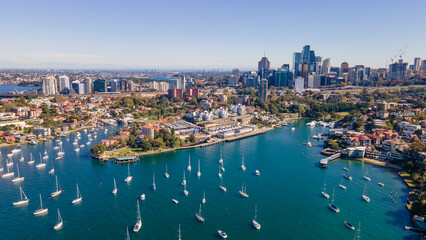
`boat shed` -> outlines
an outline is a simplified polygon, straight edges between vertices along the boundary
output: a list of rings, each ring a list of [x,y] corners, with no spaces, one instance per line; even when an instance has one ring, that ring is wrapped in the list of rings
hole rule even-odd
[[[140,160],[138,155],[134,154],[136,155],[131,156],[119,157],[115,158],[114,163],[117,164],[123,164],[127,163],[136,162]]]

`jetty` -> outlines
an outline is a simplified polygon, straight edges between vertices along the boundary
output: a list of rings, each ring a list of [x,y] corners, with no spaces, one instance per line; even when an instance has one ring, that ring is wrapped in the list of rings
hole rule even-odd
[[[319,167],[322,168],[327,168],[328,166],[328,162],[331,161],[332,161],[340,157],[341,155],[341,153],[337,153],[335,154],[330,156],[326,158],[321,159],[320,162]]]
[[[119,157],[115,158],[114,163],[117,164],[125,164],[134,162],[138,162],[140,160],[139,156],[135,154],[136,155],[131,156]]]

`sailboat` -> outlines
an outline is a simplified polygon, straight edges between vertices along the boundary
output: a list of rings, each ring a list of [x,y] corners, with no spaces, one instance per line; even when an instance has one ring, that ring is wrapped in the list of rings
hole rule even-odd
[[[14,176],[14,172],[10,172],[9,167],[10,166],[6,165],[7,169],[7,172],[2,174],[2,178],[6,178],[13,177]]]
[[[0,172],[4,171],[4,167],[2,165],[0,161]]]
[[[24,158],[22,152],[21,153],[20,161],[23,162],[24,160]]]
[[[205,204],[206,200],[205,196],[205,192],[204,190],[203,195],[202,203]]]
[[[19,186],[20,192],[20,200],[15,202],[13,202],[13,206],[22,206],[28,204],[29,200],[25,194],[22,188],[20,187]]]
[[[260,176],[260,174],[259,170],[255,170],[255,174],[256,176]]]
[[[134,233],[135,232],[139,232],[140,228],[141,230],[142,224],[141,215],[140,213],[139,200],[137,200],[137,221],[133,228]]]
[[[349,224],[350,212],[349,210],[349,215],[347,220],[344,221],[345,226],[346,226],[350,229],[355,230],[355,228],[350,222]]]
[[[221,171],[224,172],[225,172],[225,170],[223,162],[221,164]]]
[[[259,230],[261,229],[261,225],[256,221],[257,217],[257,205],[255,205],[255,213],[254,218],[252,222],[254,227],[258,230]]]
[[[324,188],[322,192],[322,194],[325,198],[329,198],[329,194],[326,193],[326,182],[324,182]]]
[[[239,192],[240,196],[245,197],[243,198],[248,198],[249,196],[246,192],[246,187],[244,186],[244,182],[242,188]]]
[[[197,176],[200,177],[201,176],[200,167],[200,159],[198,162],[198,169]]]
[[[13,154],[17,153],[21,151],[21,149],[17,148],[18,149],[14,149],[10,152]]]
[[[115,178],[114,179],[114,188],[112,192],[114,195],[117,194],[118,189],[117,188]]]
[[[6,159],[6,166],[10,167],[14,165],[12,164],[14,164],[12,159],[9,157]]]
[[[186,186],[185,172],[184,170],[183,173],[183,180],[181,184],[184,186]]]
[[[371,179],[372,178],[368,177],[368,168],[367,168],[365,173],[363,177],[363,178],[368,181],[371,181]]]
[[[72,203],[73,204],[77,204],[81,203],[82,199],[82,196],[79,190],[78,184],[76,184],[77,193],[76,197],[77,198],[73,200]]]
[[[53,164],[53,162],[51,162],[52,167],[49,171],[48,173],[50,174],[54,174],[55,170]]]
[[[59,208],[58,210],[58,223],[54,226],[54,230],[60,230],[63,226],[63,221],[61,216],[60,213]]]
[[[242,161],[241,169],[244,171],[246,170],[246,168],[244,164],[244,156],[243,154]]]
[[[220,156],[219,164],[222,164],[223,162],[222,152],[222,148],[221,147]]]
[[[359,226],[357,231],[356,232],[355,237],[354,235],[354,240],[362,238],[361,237],[360,233],[361,231],[360,227],[360,223],[359,221]]]
[[[43,158],[41,156],[41,152],[40,155],[40,163],[36,165],[36,168],[42,168],[46,167],[46,163],[43,163]]]
[[[55,176],[56,182],[56,191],[51,193],[51,197],[53,198],[57,197],[62,194],[63,190],[61,190],[58,180],[57,176]]]
[[[168,167],[167,169],[167,164],[166,162],[166,166],[165,177],[168,178],[169,178]]]
[[[329,208],[333,211],[338,213],[339,211],[340,213],[340,209],[336,206],[334,204],[334,199],[335,191],[333,188],[333,196],[332,201],[329,205]]]
[[[60,151],[56,154],[59,156],[61,156],[65,154],[65,152],[63,150],[62,145],[60,145],[59,150]]]
[[[19,166],[20,165],[17,165],[17,169],[18,177],[12,179],[12,182],[20,182],[24,181],[24,177],[20,177]]]
[[[349,171],[349,167],[348,169],[349,165],[348,167],[349,161],[347,161],[347,166],[343,168],[345,171]]]
[[[201,203],[200,205],[199,212],[195,214],[198,221],[201,222],[205,222],[205,219],[202,217],[201,212]]]
[[[43,159],[45,159],[45,160],[49,158],[47,151],[46,149],[44,153]]]
[[[29,166],[30,165],[34,164],[34,162],[35,162],[33,158],[32,153],[30,153],[30,161],[28,161]]]
[[[343,175],[346,179],[351,180],[352,180],[352,177],[349,175],[345,173],[343,173]]]
[[[184,191],[183,191],[185,196],[188,196],[189,193],[186,189],[186,185],[184,185]]]
[[[363,200],[367,202],[370,202],[370,198],[366,195],[366,183],[364,189],[362,196]]]
[[[223,185],[223,181],[221,177],[221,183],[219,187],[223,192],[226,192],[227,190]]]
[[[221,174],[220,164],[219,166],[219,170],[218,175],[221,179],[222,177],[222,172]]]
[[[144,201],[146,197],[144,193],[140,195],[142,196],[140,197],[142,201]]]
[[[48,213],[48,208],[43,208],[42,202],[42,198],[40,193],[39,195],[40,199],[40,209],[37,210],[33,212],[33,215],[38,216],[43,215]]]
[[[156,190],[155,177],[154,172],[153,175],[153,180],[152,189],[155,190]]]
[[[379,186],[384,187],[384,184],[381,182],[379,182],[378,185],[381,185]]]
[[[190,154],[189,157],[187,170],[190,171],[191,171],[190,157]]]
[[[126,177],[124,181],[128,183],[130,183],[131,182],[133,177],[130,175],[129,163],[128,166],[128,177]]]

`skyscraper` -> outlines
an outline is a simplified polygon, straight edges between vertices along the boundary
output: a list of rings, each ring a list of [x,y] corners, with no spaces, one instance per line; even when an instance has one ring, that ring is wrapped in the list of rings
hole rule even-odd
[[[239,69],[233,69],[232,71],[232,75],[234,75],[239,81],[240,77],[240,73]]]
[[[322,74],[328,74],[330,71],[330,67],[331,61],[330,63],[330,58],[328,58],[324,60],[322,66]]]
[[[227,84],[231,87],[237,87],[238,85],[238,78],[236,76],[232,75],[229,77],[229,84]]]
[[[303,92],[304,90],[304,85],[305,81],[303,77],[296,77],[295,80],[295,91],[298,92]]]
[[[56,78],[50,75],[47,75],[42,81],[42,86],[43,94],[46,96],[52,95],[56,95],[58,92],[57,83]]]
[[[345,74],[343,73],[348,73],[349,70],[349,66],[347,62],[342,62],[341,66],[341,70],[342,74],[341,75]]]
[[[260,74],[262,78],[265,78],[268,77],[263,75],[269,74],[270,67],[270,63],[267,57],[264,56],[258,63],[258,70],[259,76]]]
[[[259,93],[259,97],[262,99],[266,99],[268,95],[268,80],[264,78],[260,80]]]
[[[88,94],[92,93],[92,81],[90,77],[86,77],[84,81],[85,87],[85,93]]]
[[[107,85],[106,80],[102,79],[98,79],[94,81],[93,91],[96,92],[107,92]]]
[[[305,63],[309,63],[311,53],[310,49],[310,45],[306,45],[303,47],[302,54],[302,62]]]
[[[414,59],[414,71],[415,71],[417,72],[421,70],[421,58],[417,57],[415,58]]]
[[[300,65],[302,62],[302,53],[298,52],[295,52],[293,55],[293,66],[294,76],[300,76]]]
[[[60,76],[58,80],[59,92],[62,93],[68,94],[70,91],[70,81],[68,76],[64,75],[62,76]]]
[[[284,69],[282,68],[278,68],[274,73],[274,80],[272,85],[276,87],[287,87],[288,85],[289,73],[288,68]]]

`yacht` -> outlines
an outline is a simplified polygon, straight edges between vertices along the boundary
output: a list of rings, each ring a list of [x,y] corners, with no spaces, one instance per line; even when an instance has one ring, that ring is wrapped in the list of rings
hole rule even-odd
[[[152,189],[155,190],[156,190],[155,177],[154,173],[153,176],[153,180]]]
[[[53,164],[53,162],[50,163],[52,163],[52,167],[49,171],[48,173],[50,174],[54,174],[55,170]]]
[[[29,166],[30,165],[34,164],[34,162],[35,162],[33,158],[32,153],[30,153],[30,161],[28,161]]]
[[[367,168],[365,173],[363,177],[363,178],[368,181],[371,181],[371,179],[372,178],[368,177],[368,168]]]
[[[184,170],[183,173],[183,180],[181,184],[184,186],[186,186],[185,172]]]
[[[12,181],[13,182],[17,183],[20,182],[24,181],[24,177],[20,177],[19,166],[20,165],[17,165],[17,169],[18,177],[13,178]]]
[[[246,192],[246,188],[243,183],[242,189],[239,191],[240,196],[245,197],[243,198],[248,198],[249,196]]]
[[[43,163],[43,158],[41,156],[41,152],[40,155],[40,163],[35,166],[37,168],[42,168],[46,167],[46,163]]]
[[[345,185],[341,184],[339,184],[339,187],[344,190],[348,189],[347,188]]]
[[[191,171],[190,157],[190,154],[189,157],[187,170],[190,171]]]
[[[79,190],[78,185],[77,183],[76,186],[77,191],[76,200],[75,198],[72,202],[72,204],[77,204],[81,203],[82,199],[82,196]]]
[[[85,145],[83,144],[81,144],[80,147],[81,148],[85,147]]]
[[[128,166],[128,175],[125,179],[124,181],[128,183],[130,183],[131,182],[133,177],[130,175],[129,163]]]
[[[381,186],[384,187],[384,184],[380,182],[377,184]]]
[[[246,170],[246,168],[244,164],[244,156],[243,154],[242,161],[241,169],[244,171]]]
[[[25,159],[21,151],[21,155],[20,160],[22,163]]]
[[[184,187],[184,191],[183,191],[185,196],[188,196],[189,193],[186,189],[186,184]]]
[[[226,233],[224,231],[218,230],[218,233],[221,238],[226,239],[228,237]]]
[[[222,172],[225,172],[225,170],[223,162],[222,161],[221,166],[220,168]]]
[[[58,210],[58,223],[54,226],[54,230],[60,230],[63,226],[63,221],[61,216],[60,213],[59,208]]]
[[[32,142],[31,140],[29,144],[33,145],[37,145],[38,143],[38,141],[36,140],[32,140]]]
[[[226,192],[227,190],[223,185],[223,181],[221,177],[221,183],[219,187],[223,192]]]
[[[324,188],[322,192],[322,194],[325,198],[329,198],[329,194],[326,193],[326,182],[324,182]]]
[[[174,199],[171,200],[176,204],[180,203],[177,201],[179,200]]]
[[[333,211],[338,213],[339,211],[340,213],[340,209],[336,206],[334,204],[334,192],[335,192],[333,188],[333,196],[332,201],[329,205],[329,208]]]
[[[257,205],[255,205],[255,213],[254,218],[252,222],[254,227],[258,230],[259,230],[261,229],[261,225],[256,221],[257,217]]]
[[[344,221],[345,226],[349,228],[350,229],[355,230],[355,228],[350,222],[349,224],[350,215],[350,211],[349,214],[348,219]]]
[[[345,173],[343,173],[343,175],[346,179],[351,180],[352,180],[352,177],[349,175]]]
[[[200,159],[198,162],[198,169],[197,176],[200,177],[201,176],[200,167]]]
[[[13,202],[13,206],[22,206],[28,204],[29,200],[25,194],[22,188],[20,187],[19,186],[20,192],[20,200],[15,202]]]
[[[256,170],[255,173],[256,176],[259,176],[260,174],[259,170]]]
[[[366,186],[365,184],[364,190],[362,196],[363,200],[367,202],[370,202],[370,198],[367,196],[366,191]]]
[[[61,190],[58,180],[57,176],[55,176],[56,182],[56,191],[51,193],[51,197],[54,198],[55,198],[62,194],[63,190]]]
[[[200,222],[204,222],[206,220],[202,217],[201,212],[201,203],[200,205],[199,212],[195,214],[198,221]]]
[[[14,172],[10,172],[9,167],[10,166],[6,165],[7,169],[7,172],[2,174],[2,178],[6,178],[13,177],[14,176]]]
[[[77,147],[73,150],[76,152],[79,152],[80,150],[81,149]]]
[[[203,195],[202,203],[205,204],[206,203],[205,192],[204,190]]]
[[[295,127],[292,127],[291,130],[294,131],[295,129]]]
[[[139,232],[142,226],[141,214],[140,213],[139,200],[137,200],[137,221],[133,228],[134,233],[135,232]]]
[[[112,192],[114,195],[117,194],[118,189],[117,188],[115,178],[114,179],[114,188]]]
[[[222,178],[222,175],[221,170],[219,165],[219,170],[218,174],[219,178]]]
[[[141,194],[140,200],[141,199],[143,201],[144,201],[146,197],[145,194]]]
[[[44,215],[48,213],[48,208],[43,208],[42,202],[42,198],[40,193],[39,195],[40,199],[40,209],[37,210],[33,212],[33,215],[37,216]]]
[[[166,162],[166,166],[165,177],[168,178],[169,178],[168,167],[167,169],[167,164]]]

